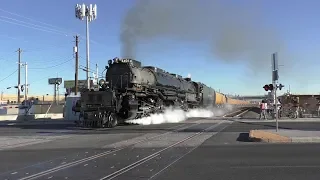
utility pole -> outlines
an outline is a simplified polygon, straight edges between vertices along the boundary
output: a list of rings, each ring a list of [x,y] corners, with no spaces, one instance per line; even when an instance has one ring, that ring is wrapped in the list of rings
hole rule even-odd
[[[23,63],[20,62],[20,57],[19,60],[19,76],[18,81],[19,83],[17,87],[18,89],[18,96],[19,96],[18,100],[20,101],[20,91],[26,91],[24,92],[25,96],[24,94],[25,99],[25,103],[24,104],[26,105],[28,98],[28,67],[27,62]],[[21,66],[24,66],[25,68],[25,83],[22,87],[20,84],[20,72]]]
[[[20,90],[21,92],[20,83],[20,77],[21,63],[21,52],[23,51],[19,48],[16,52],[18,52],[18,86],[17,90],[18,88],[18,93],[17,102],[20,103]]]
[[[75,37],[76,40],[76,44],[74,48],[75,58],[75,62],[76,60],[75,65],[75,95],[77,95],[78,89],[78,70],[79,64],[78,66],[79,62],[78,53],[78,49],[79,37],[77,34]]]
[[[27,62],[24,63],[25,69],[25,102],[27,102],[28,98],[28,80],[27,82],[28,78],[28,67]]]

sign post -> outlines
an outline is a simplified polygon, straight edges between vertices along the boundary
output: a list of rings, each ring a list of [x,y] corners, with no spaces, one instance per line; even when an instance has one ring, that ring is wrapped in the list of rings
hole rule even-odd
[[[62,83],[62,78],[49,78],[48,80],[48,84],[50,85],[54,85],[54,102],[57,103],[60,101],[58,100],[57,102],[57,92],[61,83]],[[59,95],[59,92],[58,93]]]

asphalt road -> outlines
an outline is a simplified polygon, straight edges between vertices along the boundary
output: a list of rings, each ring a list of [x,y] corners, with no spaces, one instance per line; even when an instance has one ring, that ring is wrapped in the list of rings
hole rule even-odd
[[[261,129],[274,128],[274,123],[268,122],[242,122],[238,119],[219,120],[215,119],[194,119],[187,121],[189,122],[143,126],[139,125],[133,126],[122,126],[112,129],[82,129],[65,125],[4,126],[0,127],[0,180],[6,180],[19,179],[23,180],[36,179],[72,179],[80,180],[124,179],[193,179],[264,179],[268,180],[273,179],[289,180],[296,179],[320,179],[320,144],[270,144],[249,142],[247,137],[249,129]],[[320,123],[312,122],[282,122],[280,128],[305,129],[320,130]]]

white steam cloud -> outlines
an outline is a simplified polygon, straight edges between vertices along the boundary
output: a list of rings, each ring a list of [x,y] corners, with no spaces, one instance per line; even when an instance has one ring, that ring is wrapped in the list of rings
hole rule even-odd
[[[127,121],[128,123],[146,125],[156,124],[169,123],[176,123],[184,121],[188,119],[189,118],[210,118],[216,116],[220,116],[224,114],[228,111],[232,110],[232,106],[225,106],[227,107],[216,109],[211,108],[201,109],[192,109],[188,111],[184,111],[181,109],[170,107],[166,109],[165,109],[163,113],[151,114],[150,116],[138,119]]]

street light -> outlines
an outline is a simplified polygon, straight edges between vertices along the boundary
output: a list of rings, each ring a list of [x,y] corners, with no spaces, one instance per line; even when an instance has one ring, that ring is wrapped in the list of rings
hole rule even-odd
[[[89,67],[89,62],[90,64],[89,55],[89,23],[97,18],[97,7],[95,3],[95,5],[89,4],[91,5],[87,6],[85,4],[79,5],[81,4],[77,4],[75,7],[75,12],[76,18],[81,19],[79,20],[84,20],[85,16],[86,18],[86,65],[87,73],[86,71],[87,85],[88,89],[90,89],[89,72],[88,73]]]

